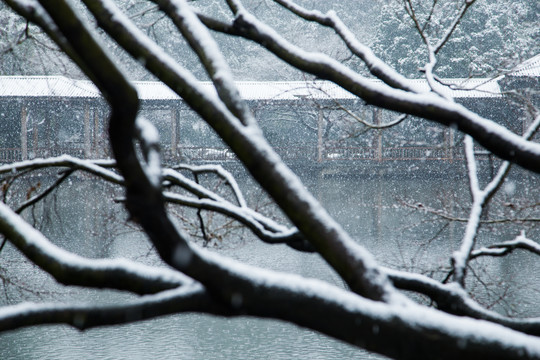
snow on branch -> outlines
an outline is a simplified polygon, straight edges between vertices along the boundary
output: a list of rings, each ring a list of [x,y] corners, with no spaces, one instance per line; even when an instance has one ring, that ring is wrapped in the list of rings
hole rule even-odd
[[[474,247],[476,238],[481,221],[480,219],[484,209],[494,195],[502,184],[510,169],[511,164],[508,160],[502,163],[493,179],[486,185],[484,189],[480,189],[477,172],[477,166],[475,157],[473,140],[470,136],[466,136],[464,142],[465,151],[472,202],[469,218],[461,244],[460,249],[454,252],[452,256],[453,272],[455,281],[463,286],[464,284],[467,265]],[[523,139],[530,139],[540,126],[540,114],[528,128],[523,135]]]
[[[418,305],[406,300],[390,304],[369,300],[319,280],[252,267],[201,249],[193,249],[210,266],[220,268],[235,279],[244,279],[252,285],[241,292],[229,294],[231,305],[248,314],[266,317],[269,313],[274,318],[287,320],[326,333],[325,329],[317,326],[319,319],[314,313],[325,313],[325,321],[332,318],[339,326],[327,328],[334,336],[348,342],[358,341],[358,335],[362,338],[362,346],[389,356],[405,356],[388,348],[388,335],[394,340],[403,342],[401,349],[412,349],[404,344],[414,340],[415,357],[419,357],[418,351],[426,352],[425,341],[434,346],[443,346],[444,339],[450,340],[451,344],[462,343],[460,347],[445,347],[444,354],[432,348],[441,358],[452,359],[459,355],[449,353],[457,350],[465,358],[463,351],[471,350],[479,345],[482,349],[482,356],[501,359],[510,354],[504,355],[498,351],[524,351],[533,358],[540,356],[540,342],[535,338],[489,322],[445,314],[437,310]],[[430,352],[428,356],[433,356],[434,352]],[[467,357],[473,358],[470,353]]]
[[[78,329],[83,330],[98,326],[124,324],[171,314],[196,311],[214,314],[220,314],[224,313],[223,309],[216,305],[200,284],[192,283],[176,289],[164,291],[154,295],[146,295],[127,303],[111,305],[77,304],[45,303],[24,303],[0,308],[0,331],[12,330],[23,327],[47,324],[68,324]]]
[[[148,120],[142,117],[138,117],[135,122],[136,135],[142,145],[143,155],[145,159],[145,163],[142,163],[141,165],[146,175],[153,186],[157,189],[159,189],[161,185],[161,167],[159,143],[159,134],[155,126]]]
[[[499,157],[514,162],[523,167],[532,171],[540,173],[540,144],[523,139],[506,128],[490,120],[484,118],[460,105],[433,93],[423,94],[408,92],[370,81],[329,56],[319,53],[308,52],[292,44],[279,35],[274,29],[263,23],[242,7],[239,1],[229,1],[237,6],[236,17],[231,27],[227,28],[226,33],[243,37],[258,43],[287,63],[301,70],[324,79],[328,79],[366,101],[367,103],[387,109],[421,117],[440,123],[446,126],[452,126],[474,137],[476,141]],[[214,30],[219,31],[224,30],[223,26],[217,26]],[[212,26],[210,21],[206,26]]]
[[[77,285],[98,288],[107,288],[128,291],[141,294],[153,293],[177,287],[193,281],[181,274],[170,270],[151,267],[140,264],[124,259],[88,259],[77,255],[60,248],[50,242],[46,237],[16,214],[6,205],[0,201],[0,232],[20,251],[31,261],[50,274],[59,282],[68,285]]]
[[[26,170],[34,170],[55,167],[66,167],[75,170],[83,170],[88,172],[115,184],[123,184],[123,178],[114,172],[105,168],[114,166],[115,162],[111,160],[86,160],[77,158],[67,155],[61,155],[61,156],[42,159],[40,158],[13,163],[0,166],[0,174],[6,174],[18,172]]]
[[[521,332],[536,336],[540,336],[540,318],[516,318],[508,317],[487,309],[482,306],[469,296],[469,294],[460,286],[458,286],[454,283],[444,284],[429,277],[424,275],[395,270],[388,268],[384,268],[384,270],[397,288],[421,294],[426,296],[436,303],[437,309],[452,314],[484,320],[499,324]]]
[[[480,223],[481,216],[485,207],[491,198],[502,183],[510,168],[510,164],[507,160],[500,167],[497,174],[483,190],[479,186],[476,161],[474,154],[474,146],[471,136],[466,136],[464,143],[472,203],[464,235],[462,240],[460,249],[452,254],[452,261],[455,281],[463,286],[464,284],[467,265],[474,246]]]
[[[221,120],[232,126],[241,126],[241,122],[237,119],[216,95],[200,86],[198,79],[189,71],[179,64],[141,30],[135,26],[131,20],[110,0],[82,0],[92,14],[98,21],[101,28],[134,58],[142,62],[148,70],[185,100],[186,104],[204,118],[213,116],[217,112],[226,115],[221,117]]]
[[[171,169],[164,169],[164,178],[171,185],[177,185],[197,196],[198,199],[191,197],[185,196],[168,191],[164,192],[164,199],[168,202],[190,207],[217,212],[232,218],[247,226],[255,235],[265,242],[272,244],[277,244],[284,243],[294,248],[304,251],[312,251],[313,249],[305,243],[305,239],[296,228],[291,228],[281,225],[248,207],[240,189],[234,177],[220,166],[210,165],[193,166],[187,165],[177,165],[175,169],[186,169],[196,173],[200,173],[213,172],[224,178],[232,189],[239,204],[238,206],[233,204],[227,200],[193,181],[188,179],[180,173]]]
[[[257,219],[253,217],[251,212],[245,211],[247,209],[237,207],[227,202],[210,200],[211,199],[196,199],[168,192],[164,192],[164,197],[168,202],[190,207],[217,212],[232,218],[247,226],[258,238],[267,243],[272,244],[289,244],[292,246],[300,246],[299,242],[303,241],[303,236],[294,228],[284,230],[268,229],[267,224],[261,222]]]
[[[194,166],[181,164],[175,167],[179,169],[187,169],[196,173],[212,172],[225,179],[231,188],[239,205],[237,206],[208,189],[187,178],[180,173],[172,169],[163,169],[163,176],[168,185],[176,185],[201,198],[201,200],[181,195],[168,191],[163,194],[166,202],[217,212],[237,220],[248,227],[254,234],[267,243],[278,244],[287,244],[303,251],[312,251],[296,228],[291,228],[281,225],[248,207],[237,183],[233,176],[219,165],[210,165]],[[123,184],[123,179],[114,172],[102,168],[96,164],[107,166],[113,166],[115,161],[101,160],[83,160],[67,156],[63,156],[56,158],[38,159],[5,165],[0,168],[0,173],[11,173],[31,169],[40,169],[52,167],[67,167],[71,169],[63,175],[52,185],[48,189],[22,203],[15,212],[19,213],[29,206],[43,199],[75,170],[81,170],[96,174],[102,178],[116,184]],[[148,132],[146,145],[151,138],[152,131]]]
[[[360,42],[348,27],[342,21],[334,11],[330,11],[324,14],[316,10],[307,10],[294,2],[289,0],[273,0],[298,16],[308,21],[313,21],[325,26],[332,28],[343,41],[352,53],[362,60],[372,74],[394,88],[415,92],[421,92],[412,83],[375,55],[370,48]]]
[[[174,166],[173,169],[178,170],[182,169],[190,171],[195,174],[208,173],[214,173],[226,181],[227,185],[231,188],[235,196],[239,206],[243,208],[247,207],[247,205],[242,192],[239,187],[237,182],[233,175],[228,171],[224,169],[221,165],[212,165],[208,164],[204,165],[195,165],[179,164],[181,165]]]
[[[241,97],[239,91],[234,82],[231,71],[226,60],[220,51],[218,45],[211,35],[207,28],[201,22],[195,13],[185,0],[152,0],[160,6],[160,9],[164,11],[173,22],[195,52],[212,80],[219,97],[231,112],[246,125],[254,123],[254,120],[247,106]]]
[[[513,252],[513,251],[517,249],[521,249],[526,250],[537,255],[540,255],[540,245],[536,242],[526,237],[523,230],[520,235],[515,238],[515,239],[504,242],[493,244],[489,246],[478,249],[471,252],[471,259],[483,256],[503,256]]]

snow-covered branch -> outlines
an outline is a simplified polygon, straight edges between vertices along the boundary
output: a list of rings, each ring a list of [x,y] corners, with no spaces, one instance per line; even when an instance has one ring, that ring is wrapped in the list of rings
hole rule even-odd
[[[220,100],[214,97],[208,97],[191,75],[187,75],[166,55],[126,18],[112,3],[101,0],[84,1],[97,20],[101,27],[121,46],[135,58],[143,60],[147,69],[161,80],[186,101],[220,136],[231,148],[257,181],[274,199],[295,225],[329,263],[345,280],[353,290],[372,298],[386,299],[391,297],[390,284],[379,272],[371,255],[349,237],[339,225],[320,205],[314,197],[306,191],[303,185],[294,173],[284,165],[275,152],[262,136],[261,130],[255,126],[244,127],[223,104]]]
[[[201,22],[185,0],[153,0],[171,19],[192,48],[195,51],[213,82],[219,97],[231,112],[246,125],[254,123],[254,119],[246,105],[240,96],[239,92],[233,80],[232,75],[227,62],[222,54],[219,50],[219,46],[212,37],[209,31]]]
[[[501,158],[511,161],[525,168],[535,172],[540,172],[540,144],[524,140],[504,127],[494,122],[484,118],[460,105],[432,93],[428,94],[420,94],[408,92],[390,87],[386,85],[371,82],[337,61],[323,54],[308,52],[292,44],[279,35],[275,30],[262,22],[241,6],[240,2],[235,1],[237,8],[235,20],[227,31],[228,34],[240,36],[258,43],[287,63],[301,70],[323,79],[331,80],[370,104],[387,109],[425,118],[456,129],[470,135],[480,144]],[[224,26],[219,26],[216,31],[222,30]],[[211,22],[206,25],[211,27]]]
[[[537,255],[540,255],[540,245],[536,242],[526,237],[524,231],[518,236],[515,239],[499,243],[492,244],[487,247],[483,247],[479,249],[472,251],[470,255],[471,259],[484,256],[504,256],[513,252],[514,250],[519,249],[526,250]]]
[[[194,283],[176,289],[164,291],[154,295],[147,295],[125,304],[106,305],[47,303],[24,303],[0,308],[0,331],[12,330],[29,326],[49,324],[68,324],[78,329],[83,330],[99,326],[124,324],[182,312],[191,312],[195,311],[216,314],[226,314],[219,305],[215,304],[200,284]]]
[[[233,204],[227,200],[206,188],[187,178],[177,171],[170,169],[163,169],[163,178],[167,185],[176,185],[191,193],[201,199],[182,195],[169,191],[163,192],[164,200],[169,203],[217,212],[221,214],[232,218],[247,226],[258,237],[265,242],[273,244],[286,244],[302,251],[313,251],[298,230],[281,225],[248,207],[239,186],[233,176],[220,166],[214,165],[195,166],[185,165],[176,165],[177,169],[187,169],[195,173],[203,173],[212,172],[223,178],[232,189],[238,206]],[[62,156],[57,158],[39,159],[10,164],[0,167],[0,173],[18,173],[24,170],[34,170],[55,167],[65,167],[70,169],[52,185],[45,190],[29,199],[19,206],[17,213],[34,204],[46,197],[76,170],[86,171],[114,184],[123,185],[123,179],[115,173],[100,166],[114,166],[114,161],[104,160],[84,160],[68,156]],[[157,181],[162,171],[156,163],[154,167]]]
[[[540,318],[515,318],[504,316],[485,308],[472,299],[462,287],[458,286],[454,283],[444,284],[429,277],[424,275],[417,274],[386,268],[384,269],[396,287],[400,289],[410,291],[427,296],[431,300],[435,303],[438,309],[453,314],[489,321],[495,323],[532,335],[540,336]]]
[[[114,166],[115,162],[111,160],[86,160],[77,158],[67,155],[62,155],[60,156],[43,159],[39,158],[31,160],[27,160],[19,162],[15,162],[10,164],[0,165],[0,174],[6,174],[28,170],[33,170],[56,167],[64,167],[73,170],[82,170],[95,175],[103,179],[112,183],[119,184],[123,184],[123,178],[114,172],[105,168]]]
[[[240,207],[243,208],[248,207],[242,192],[236,180],[232,174],[226,170],[220,165],[197,165],[199,166],[184,164],[180,164],[173,167],[173,169],[178,170],[188,170],[195,174],[210,173],[214,173],[226,181],[227,185],[230,187],[233,192],[237,202]]]
[[[411,82],[393,69],[375,55],[370,48],[360,42],[348,27],[342,21],[334,11],[330,11],[324,14],[316,10],[309,10],[304,8],[290,0],[273,0],[300,17],[308,21],[314,21],[321,25],[332,28],[348,47],[350,51],[365,63],[371,74],[375,76],[394,88],[415,92],[420,92]]]
[[[9,239],[9,241],[31,261],[50,274],[59,282],[68,285],[76,285],[97,288],[107,288],[128,291],[141,294],[153,293],[177,287],[192,281],[179,273],[169,270],[150,267],[135,263],[125,259],[88,259],[69,252],[58,247],[50,242],[46,237],[16,214],[6,205],[0,201],[0,232]]]
[[[264,222],[259,221],[261,218],[254,218],[251,211],[245,211],[248,209],[239,208],[231,204],[226,202],[207,199],[197,199],[165,191],[164,196],[168,202],[199,209],[202,209],[219,213],[230,217],[240,222],[250,229],[258,238],[267,243],[272,244],[286,244],[299,249],[310,251],[313,249],[303,244],[303,237],[296,228],[282,230],[282,229],[269,228]]]
[[[500,186],[509,168],[507,161],[483,191],[479,184],[471,138],[465,140],[473,202],[461,248],[454,255],[456,283],[444,285],[425,277],[385,269],[334,220],[270,146],[238,95],[227,64],[203,24],[211,28],[215,23],[196,16],[184,0],[156,0],[191,45],[215,86],[217,94],[205,90],[191,73],[177,63],[148,37],[110,0],[82,0],[101,28],[123,49],[177,94],[211,126],[253,177],[290,219],[295,227],[287,228],[250,209],[233,177],[218,168],[203,167],[183,168],[196,173],[211,171],[225,178],[233,193],[232,202],[172,169],[161,170],[156,129],[138,117],[139,96],[117,63],[67,0],[39,0],[62,38],[69,49],[68,53],[100,90],[111,108],[108,132],[118,174],[106,168],[107,164],[64,157],[46,160],[41,159],[0,167],[1,172],[57,166],[88,171],[125,188],[125,204],[132,220],[138,223],[164,262],[175,270],[154,269],[124,260],[89,260],[58,248],[0,202],[0,231],[33,262],[65,284],[125,290],[140,294],[150,294],[126,304],[107,306],[26,304],[0,309],[0,330],[45,323],[65,323],[83,329],[94,326],[125,323],[172,313],[194,311],[229,316],[245,315],[284,320],[384,355],[397,358],[490,359],[526,358],[540,359],[540,342],[532,334],[538,334],[538,319],[509,319],[483,309],[470,299],[462,288],[467,263],[471,259],[483,209]],[[223,31],[257,42],[296,68],[334,82],[369,103],[388,109],[421,116],[464,131],[496,154],[540,173],[540,145],[522,138],[452,102],[433,93],[421,94],[404,87],[392,72],[380,75],[395,86],[372,82],[326,55],[310,53],[289,43],[243,8],[240,0],[226,0],[236,19]],[[167,201],[223,213],[241,222],[264,240],[274,243],[284,242],[292,246],[307,240],[351,289],[345,290],[318,280],[253,267],[202,249],[191,243],[189,236],[174,225],[167,210]],[[325,15],[307,11],[288,1],[280,2],[290,10],[307,19],[332,27],[357,56],[385,72],[383,64],[373,58],[333,13]],[[420,305],[405,297],[396,287],[419,292],[431,297],[444,311]],[[178,187],[189,194],[176,194],[162,189]],[[137,139],[141,142],[144,159],[140,158],[136,147]],[[523,236],[518,246],[535,246]]]
[[[161,167],[159,143],[159,133],[153,124],[149,121],[142,117],[138,117],[135,122],[136,135],[141,143],[145,162],[141,164],[148,179],[156,189],[159,189],[161,185]]]
[[[476,238],[480,224],[481,217],[484,209],[494,195],[502,184],[510,169],[511,163],[507,161],[502,163],[493,179],[481,190],[478,179],[476,159],[474,153],[474,145],[472,139],[466,135],[464,143],[468,172],[469,182],[472,201],[469,218],[461,244],[460,250],[454,252],[452,259],[454,278],[455,281],[463,286],[464,284],[467,265],[474,247]],[[540,126],[540,116],[538,116],[528,128],[523,135],[523,139],[530,139]]]

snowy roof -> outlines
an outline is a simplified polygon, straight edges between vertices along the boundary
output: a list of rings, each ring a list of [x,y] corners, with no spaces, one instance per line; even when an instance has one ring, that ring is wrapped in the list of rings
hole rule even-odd
[[[439,86],[436,90],[445,95],[454,98],[484,98],[501,97],[501,90],[497,81],[492,79],[476,78],[465,78],[461,79],[457,78],[455,79],[444,79],[440,81],[447,86]],[[430,89],[426,79],[415,79],[410,81],[413,83],[422,91],[428,92]]]
[[[333,83],[324,81],[308,82],[303,81],[273,82],[239,81],[236,84],[242,98],[246,100],[296,100],[305,98],[316,99],[356,99],[354,95]],[[159,82],[136,82],[134,83],[142,100],[178,99],[178,96],[165,85]],[[201,82],[200,85],[208,91],[215,91],[212,82]]]
[[[292,81],[270,82],[240,81],[236,84],[242,98],[246,100],[285,100],[314,99],[318,100],[331,99],[357,99],[358,97],[330,81]],[[455,98],[476,97],[474,98],[497,97],[502,95],[498,82],[485,79],[452,79],[445,81],[451,87],[443,87],[442,92]],[[178,99],[178,96],[162,83],[156,82],[134,82],[142,100],[157,100]],[[418,86],[420,90],[429,91],[429,86],[425,80],[419,79],[410,81]],[[202,86],[210,91],[214,91],[212,82],[200,82]]]
[[[100,93],[95,86],[91,85],[86,81],[80,81],[60,76],[0,76],[0,97],[55,97],[78,98],[92,98],[101,97]]]
[[[539,54],[531,58],[516,66],[513,70],[508,73],[508,75],[512,76],[535,77],[540,77],[540,54]]]
[[[0,76],[0,97],[32,97],[99,98],[100,94],[98,90],[89,80],[75,80],[60,76]],[[356,99],[357,97],[333,83],[326,81],[294,81],[270,82],[240,81],[236,83],[242,97],[246,100],[295,100],[307,98],[312,99]],[[451,87],[443,87],[441,91],[447,95],[456,98],[474,98],[497,97],[501,96],[501,91],[497,82],[484,79],[453,79],[444,81]],[[159,82],[134,81],[141,100],[173,100],[180,98],[165,85]],[[410,80],[421,89],[429,90],[427,82],[422,79]],[[215,91],[211,82],[200,82],[201,86],[211,91]]]

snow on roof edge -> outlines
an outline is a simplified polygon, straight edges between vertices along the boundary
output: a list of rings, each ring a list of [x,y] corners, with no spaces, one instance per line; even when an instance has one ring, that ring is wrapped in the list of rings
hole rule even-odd
[[[319,81],[271,81],[267,82],[253,81],[240,81],[236,82],[241,96],[246,100],[290,100],[313,99],[317,100],[334,99],[357,99],[359,98],[334,83],[327,81],[317,80]],[[99,91],[91,81],[71,79],[63,76],[0,76],[0,97],[31,97],[97,98],[102,96]],[[442,93],[457,98],[478,98],[501,97],[501,91],[497,81],[490,79],[449,79],[442,81],[451,86],[443,87]],[[181,100],[178,96],[163,83],[152,81],[133,81],[141,100],[157,101],[162,100]],[[427,92],[429,88],[427,82],[423,79],[412,79],[411,81]],[[212,82],[200,82],[201,86],[209,91],[215,91]],[[380,82],[380,80],[371,80],[375,82]]]

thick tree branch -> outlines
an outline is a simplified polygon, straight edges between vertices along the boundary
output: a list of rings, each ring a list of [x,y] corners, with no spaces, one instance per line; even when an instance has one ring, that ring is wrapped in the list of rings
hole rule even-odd
[[[199,282],[221,314],[242,314],[286,320],[385,355],[405,359],[429,358],[454,359],[476,359],[483,356],[492,359],[507,359],[513,357],[540,359],[540,343],[538,339],[488,322],[453,316],[412,303],[396,291],[370,254],[354,242],[305,189],[299,180],[281,161],[262,137],[259,129],[252,125],[245,127],[217,97],[204,93],[190,75],[161,54],[161,50],[136,30],[109,1],[87,0],[86,4],[104,29],[135,58],[145,61],[147,68],[175,91],[212,126],[229,145],[256,179],[269,193],[316,249],[338,272],[357,294],[334,287],[319,281],[264,270],[245,265],[202,250],[190,244],[186,236],[175,228],[167,215],[161,187],[158,159],[147,159],[145,164],[138,159],[134,144],[138,129],[143,148],[153,137],[143,135],[149,128],[136,122],[138,103],[136,92],[65,0],[40,0],[78,57],[84,60],[84,70],[100,89],[111,106],[109,133],[113,151],[127,191],[127,207],[134,220],[139,222],[165,262]],[[510,135],[483,119],[464,116],[463,110],[432,95],[420,96],[371,84],[354,75],[348,87],[368,98],[375,95],[386,97],[380,102],[395,101],[402,105],[435,107],[433,111],[459,124],[453,115],[463,115],[465,123],[474,122],[483,124],[514,147],[517,143],[526,153],[538,150],[534,144],[524,141],[516,142]],[[239,14],[234,26],[250,31],[248,14],[233,0],[229,0],[230,7]],[[323,66],[317,72],[333,74],[339,78],[348,74],[317,56],[314,63]],[[63,321],[71,324],[76,320],[75,309]]]
[[[39,232],[17,215],[5,204],[0,202],[0,232],[20,251],[31,261],[42,269],[50,274],[59,282],[66,285],[74,285],[130,291],[139,294],[147,294],[175,288],[191,281],[180,273],[169,270],[152,268],[123,259],[106,259],[98,260],[84,258],[59,248],[53,244]]]
[[[105,8],[101,1],[84,1],[96,18],[101,27],[135,58],[144,59],[146,68],[155,75],[186,101],[221,137],[229,145],[253,176],[273,198],[297,227],[336,271],[342,276],[352,289],[371,298],[388,299],[394,293],[389,286],[388,280],[381,276],[371,255],[351,239],[335,221],[321,207],[314,197],[306,191],[298,178],[281,161],[270,146],[264,139],[260,130],[254,126],[244,127],[222,104],[218,99],[210,97],[201,90],[197,81],[158,48],[142,33],[133,28],[127,18],[110,4]]]
[[[0,331],[12,330],[35,325],[56,324],[65,324],[70,325],[80,330],[84,330],[101,326],[125,324],[157,317],[184,312],[200,312],[224,315],[231,312],[221,307],[212,300],[200,284],[185,285],[178,289],[164,291],[158,294],[144,296],[134,301],[124,304],[107,306],[70,304],[40,304],[24,303],[12,306],[7,306],[0,309]]]
[[[536,336],[540,336],[540,318],[514,318],[503,316],[495,312],[486,309],[472,299],[470,297],[463,288],[453,283],[449,284],[443,284],[435,280],[423,275],[410,273],[386,268],[386,272],[397,288],[418,293],[426,296],[436,303],[438,309],[448,313],[493,322],[521,332]]]
[[[219,46],[212,37],[207,29],[200,21],[184,0],[152,0],[173,22],[199,58],[213,82],[219,97],[231,112],[246,125],[253,124],[254,120],[252,115],[247,106],[241,98],[238,90],[234,82],[227,62],[219,50]]]
[[[363,61],[369,70],[371,74],[380,79],[390,86],[395,88],[413,92],[420,92],[411,82],[393,69],[375,55],[370,48],[360,42],[346,25],[341,20],[335,12],[331,11],[325,14],[315,10],[308,10],[289,0],[274,0],[274,1],[298,16],[308,21],[312,21],[324,26],[332,28],[343,41],[352,53]]]

